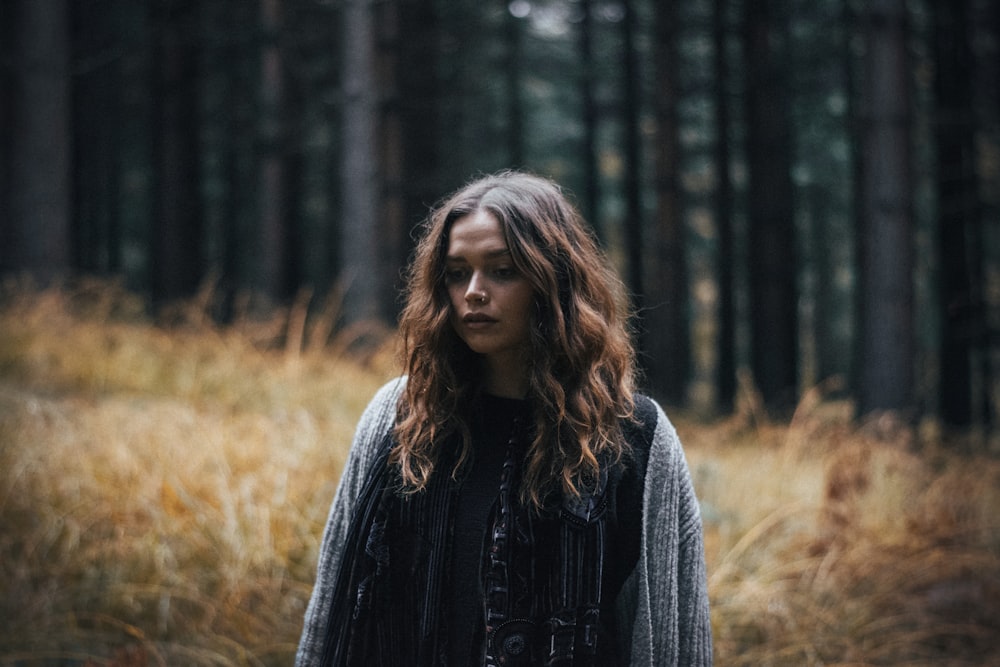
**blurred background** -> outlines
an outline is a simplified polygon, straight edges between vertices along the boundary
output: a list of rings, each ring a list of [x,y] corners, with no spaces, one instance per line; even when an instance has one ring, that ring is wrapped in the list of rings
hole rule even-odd
[[[887,665],[968,667],[1000,663],[1000,443],[995,427],[1000,402],[1000,1],[986,0],[0,0],[0,666],[291,665],[314,577],[320,537],[358,417],[375,389],[398,372],[393,336],[401,279],[416,229],[437,200],[479,174],[514,167],[553,177],[568,190],[617,266],[632,296],[646,389],[664,403],[680,435],[701,505],[716,657],[719,666]]]
[[[806,388],[830,381],[856,401],[859,414],[890,408],[960,426],[992,424],[997,409],[998,209],[1000,202],[1000,6],[988,0],[766,0],[520,0],[505,1],[171,0],[5,0],[0,7],[3,52],[0,88],[0,255],[3,274],[40,277],[115,276],[157,306],[190,296],[211,281],[214,316],[225,322],[237,310],[286,303],[302,290],[341,296],[341,320],[375,319],[391,325],[398,307],[399,274],[411,248],[413,230],[436,200],[479,173],[519,167],[552,177],[568,188],[617,263],[634,296],[649,387],[665,400],[709,413],[729,411],[741,376],[775,409],[788,408]]]

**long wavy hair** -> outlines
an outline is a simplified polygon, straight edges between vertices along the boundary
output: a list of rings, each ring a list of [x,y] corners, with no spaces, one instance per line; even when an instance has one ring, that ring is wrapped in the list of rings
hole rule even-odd
[[[634,414],[635,356],[630,329],[626,290],[576,209],[553,181],[525,173],[508,171],[477,179],[438,204],[426,220],[410,266],[400,326],[403,362],[409,380],[399,404],[394,436],[398,442],[390,458],[401,470],[404,489],[415,492],[426,487],[440,460],[454,461],[450,474],[457,475],[471,450],[470,425],[474,401],[480,392],[481,361],[456,334],[450,322],[451,305],[445,284],[445,261],[452,224],[477,210],[491,213],[500,223],[514,266],[534,287],[534,312],[530,337],[528,397],[533,408],[535,424],[520,491],[522,500],[541,508],[548,494],[558,490],[576,498],[598,482],[601,459],[618,460],[627,449],[621,425]],[[456,441],[461,443],[459,451],[443,449]]]

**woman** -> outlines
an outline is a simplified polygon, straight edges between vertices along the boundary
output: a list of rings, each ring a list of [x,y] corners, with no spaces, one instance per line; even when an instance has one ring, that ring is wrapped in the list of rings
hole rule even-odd
[[[634,359],[622,286],[574,208],[553,182],[524,173],[507,172],[478,179],[450,197],[430,215],[410,269],[405,307],[400,322],[406,376],[387,385],[374,398],[361,419],[324,534],[315,586],[297,656],[297,665],[710,665],[711,641],[700,518],[683,452],[672,426],[656,403],[634,392]]]

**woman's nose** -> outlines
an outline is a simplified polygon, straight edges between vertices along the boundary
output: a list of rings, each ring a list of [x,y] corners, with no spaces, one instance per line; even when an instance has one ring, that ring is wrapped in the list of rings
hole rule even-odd
[[[478,272],[474,272],[470,278],[465,297],[467,301],[471,303],[475,302],[484,303],[487,301],[487,295],[483,281],[481,276]]]

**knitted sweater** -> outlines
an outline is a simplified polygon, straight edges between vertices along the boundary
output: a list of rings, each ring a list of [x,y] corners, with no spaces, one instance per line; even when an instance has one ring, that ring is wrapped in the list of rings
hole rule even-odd
[[[658,667],[712,665],[712,644],[700,513],[681,445],[674,429],[660,407],[656,405],[657,422],[647,464],[644,491],[641,544],[638,563],[625,584],[617,602],[620,637],[631,637],[631,666]],[[320,664],[328,616],[340,566],[341,556],[355,506],[383,438],[393,428],[397,402],[406,381],[401,378],[386,384],[374,397],[361,418],[329,515],[321,545],[316,583],[307,609],[295,666],[310,667]]]

